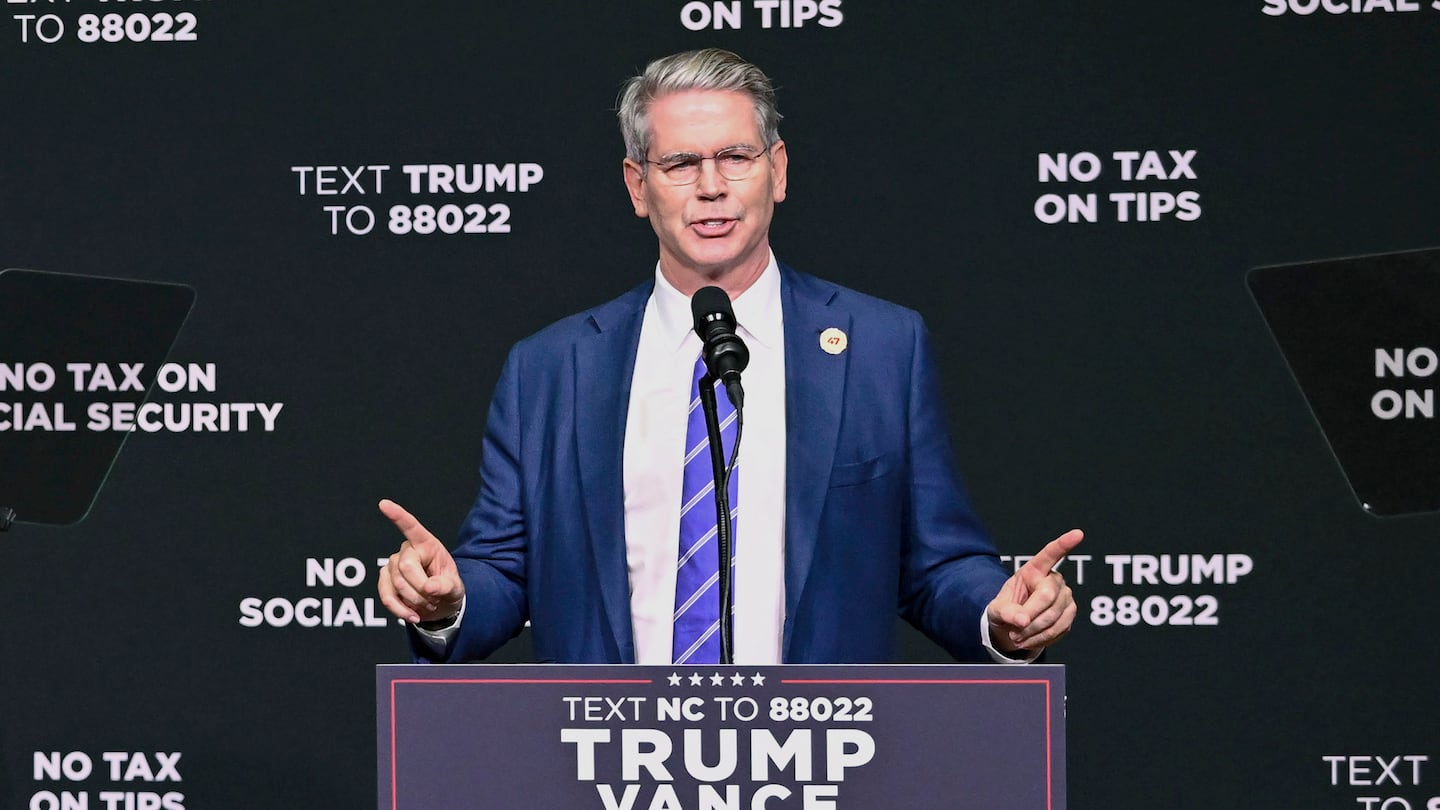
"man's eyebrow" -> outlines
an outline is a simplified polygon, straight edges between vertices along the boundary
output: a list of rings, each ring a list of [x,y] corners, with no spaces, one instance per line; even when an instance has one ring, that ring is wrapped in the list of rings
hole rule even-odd
[[[666,163],[699,159],[703,155],[693,152],[681,151],[663,154],[658,158],[657,162]],[[722,147],[716,150],[714,154],[721,154],[737,150],[763,151],[749,143],[743,142]]]

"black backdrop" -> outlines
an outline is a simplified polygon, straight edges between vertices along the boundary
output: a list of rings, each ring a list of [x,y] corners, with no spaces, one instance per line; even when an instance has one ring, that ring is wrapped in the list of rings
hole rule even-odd
[[[1376,520],[1359,508],[1244,284],[1252,266],[1435,246],[1440,179],[1440,12],[1426,0],[1178,2],[775,3],[738,2],[740,28],[690,30],[712,4],[210,0],[138,3],[7,4],[0,41],[5,155],[0,162],[0,266],[183,283],[198,294],[170,360],[215,367],[215,391],[152,395],[153,402],[283,403],[272,430],[134,432],[87,519],[68,528],[19,524],[0,540],[0,806],[42,809],[79,801],[191,808],[373,806],[373,664],[406,658],[400,629],[371,626],[375,564],[398,540],[373,503],[393,496],[446,536],[471,502],[485,405],[508,345],[551,321],[628,289],[653,270],[655,239],[624,200],[613,103],[622,80],[658,54],[714,44],[764,66],[779,86],[792,180],[771,236],[782,261],[925,313],[940,353],[955,448],[980,511],[1005,554],[1028,553],[1073,524],[1087,529],[1088,541],[1063,568],[1083,605],[1076,630],[1053,657],[1069,666],[1070,793],[1075,808],[1440,806],[1437,750],[1435,515]],[[410,193],[406,164],[513,164],[517,180],[474,193]],[[1122,220],[1110,195],[1142,193],[1190,200],[1157,221]],[[343,627],[276,626],[304,598],[332,599]],[[1094,194],[1096,221],[1054,222],[1044,197]],[[368,206],[376,220],[370,233],[333,232],[329,206]],[[347,167],[357,179],[344,194],[317,195],[313,166]],[[1124,176],[1124,151],[1155,152],[1161,176]],[[391,222],[427,222],[422,205],[447,208],[431,234],[392,233]],[[1063,152],[1071,169],[1101,168],[1091,183],[1040,172]],[[939,648],[908,634],[903,661],[944,661]],[[801,27],[781,27],[779,5],[818,12]],[[509,232],[443,233],[479,216]],[[528,660],[523,636],[496,660]],[[520,191],[524,163],[544,176]]]

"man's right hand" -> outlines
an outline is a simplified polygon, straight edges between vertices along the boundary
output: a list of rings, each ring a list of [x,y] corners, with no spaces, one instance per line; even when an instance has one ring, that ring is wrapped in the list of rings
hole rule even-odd
[[[378,590],[383,604],[396,616],[412,624],[448,619],[457,615],[463,603],[464,587],[453,559],[445,546],[412,515],[393,501],[386,499],[379,502],[379,511],[393,522],[405,538],[398,551],[381,570],[378,579]]]

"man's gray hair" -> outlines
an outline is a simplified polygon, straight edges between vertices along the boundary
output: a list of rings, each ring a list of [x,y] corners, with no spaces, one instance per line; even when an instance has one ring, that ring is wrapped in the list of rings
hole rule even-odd
[[[758,128],[767,148],[779,140],[778,126],[781,116],[777,109],[774,89],[768,77],[756,66],[727,50],[709,48],[670,55],[651,62],[641,74],[633,77],[626,82],[618,103],[617,112],[628,157],[644,167],[652,135],[647,113],[651,102],[669,94],[695,90],[731,91],[746,93],[752,99]]]

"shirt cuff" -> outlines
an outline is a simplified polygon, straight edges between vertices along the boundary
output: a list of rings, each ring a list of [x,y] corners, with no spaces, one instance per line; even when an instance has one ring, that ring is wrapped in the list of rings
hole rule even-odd
[[[1037,659],[1042,654],[1040,650],[1017,651],[1017,655],[1024,653],[1022,657],[1011,657],[997,650],[992,641],[990,626],[987,617],[983,612],[980,618],[980,638],[983,645],[995,663],[1000,664],[1028,664]]]
[[[438,655],[443,655],[451,641],[458,632],[465,610],[465,599],[462,595],[462,600],[459,610],[449,625],[438,629],[426,629],[416,625],[411,625],[415,632],[425,646]]]

